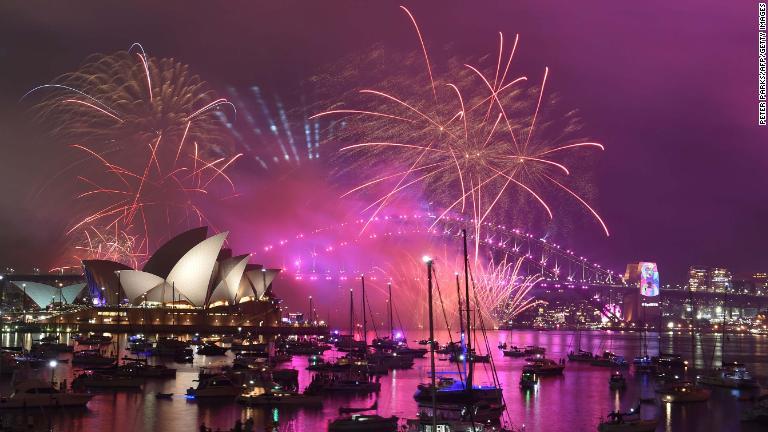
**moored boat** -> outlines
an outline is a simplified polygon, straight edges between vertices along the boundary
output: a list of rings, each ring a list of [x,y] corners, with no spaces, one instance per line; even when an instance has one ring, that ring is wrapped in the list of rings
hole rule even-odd
[[[706,374],[697,376],[697,383],[706,385],[723,387],[740,389],[745,388],[759,388],[759,384],[746,369],[743,364],[735,362],[725,364],[722,368],[713,370]]]
[[[557,375],[561,375],[566,365],[558,363],[551,359],[545,358],[540,359],[535,359],[523,367],[523,372],[529,372],[540,376]]]
[[[524,357],[526,356],[525,352],[518,347],[517,346],[513,346],[508,349],[506,349],[502,350],[502,354],[507,357],[511,357],[516,358]]]
[[[266,389],[262,387],[254,387],[241,394],[237,399],[239,403],[250,406],[318,406],[322,405],[322,399],[320,395],[309,395],[291,391],[284,390],[279,388],[273,389]]]
[[[228,377],[224,375],[214,375],[199,380],[197,388],[188,388],[186,392],[187,397],[196,398],[234,397],[239,396],[242,392],[242,388],[236,384]]]
[[[681,381],[664,386],[656,390],[663,402],[675,403],[698,402],[703,402],[708,400],[711,394],[711,390],[695,386],[692,382],[686,381]]]
[[[328,429],[329,432],[395,432],[398,430],[398,418],[394,416],[388,417],[384,417],[377,415],[355,414],[351,416],[339,418],[329,422]]]
[[[83,393],[71,392],[62,392],[56,389],[49,383],[39,380],[29,380],[16,385],[12,394],[8,397],[0,398],[0,409],[23,408],[73,407],[80,407],[85,406],[92,397],[92,395]]]
[[[104,356],[99,350],[83,350],[79,351],[75,351],[72,360],[72,364],[77,366],[98,367],[108,367],[112,365],[116,362],[116,358]]]
[[[143,379],[136,377],[97,373],[82,373],[75,378],[72,382],[72,388],[92,388],[115,389],[139,389],[144,383]]]
[[[618,390],[626,388],[626,378],[619,371],[615,371],[609,379],[609,388],[613,390]]]
[[[591,352],[580,350],[576,352],[571,351],[567,356],[569,361],[576,362],[592,362],[595,358],[594,354]]]

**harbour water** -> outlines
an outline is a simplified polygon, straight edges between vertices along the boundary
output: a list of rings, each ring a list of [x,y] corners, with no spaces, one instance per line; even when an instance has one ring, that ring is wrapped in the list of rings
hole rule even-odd
[[[202,423],[214,430],[228,431],[238,419],[254,418],[257,431],[326,431],[328,421],[336,417],[340,406],[368,406],[378,397],[378,413],[406,418],[415,416],[416,406],[413,397],[417,384],[428,380],[429,358],[416,359],[414,369],[392,371],[381,379],[381,390],[377,395],[325,397],[322,408],[312,409],[295,408],[285,409],[249,408],[240,406],[232,400],[203,401],[185,398],[185,389],[196,386],[199,367],[231,364],[232,352],[225,357],[196,356],[192,364],[165,363],[178,369],[176,380],[148,380],[140,391],[99,391],[84,410],[17,410],[0,413],[4,425],[23,427],[32,426],[29,430],[130,432],[137,431],[197,431]],[[538,345],[546,348],[548,357],[558,360],[576,347],[574,331],[488,331],[488,342],[502,386],[511,424],[527,431],[595,431],[599,420],[612,410],[627,410],[637,405],[639,398],[654,396],[652,379],[630,369],[624,372],[628,383],[627,390],[610,390],[607,382],[613,369],[569,362],[562,377],[543,377],[535,390],[521,392],[518,383],[525,360],[504,357],[497,346],[500,341],[515,346]],[[656,416],[660,419],[657,431],[759,431],[762,426],[740,422],[741,410],[750,402],[739,400],[750,394],[739,390],[715,389],[708,402],[685,404],[642,404],[642,416],[648,418]],[[694,368],[705,368],[720,362],[721,335],[702,335],[692,339],[689,334],[664,333],[661,338],[653,332],[647,336],[649,354],[655,355],[658,351],[679,353]],[[765,387],[768,383],[768,336],[750,335],[729,335],[726,341],[726,360],[743,362]],[[581,348],[598,353],[609,350],[630,360],[642,350],[641,336],[635,332],[581,332]],[[40,379],[72,382],[73,372],[71,365],[61,362],[52,370],[44,366],[38,372]],[[281,367],[299,369],[299,386],[303,389],[311,379],[306,356],[296,356]],[[3,346],[28,345],[40,335],[3,334]],[[490,367],[479,363],[476,368],[479,383],[490,382]],[[455,366],[440,358],[437,362],[439,371],[455,371]],[[7,376],[0,385],[0,390],[6,396],[12,388]],[[408,334],[408,340],[419,340],[426,336],[417,330]],[[175,394],[170,400],[156,399],[153,395],[158,392]],[[447,332],[440,332],[437,338],[442,344],[449,340]],[[326,351],[326,360],[343,355],[334,351]],[[124,348],[126,335],[120,335]],[[62,354],[63,360],[72,354]]]

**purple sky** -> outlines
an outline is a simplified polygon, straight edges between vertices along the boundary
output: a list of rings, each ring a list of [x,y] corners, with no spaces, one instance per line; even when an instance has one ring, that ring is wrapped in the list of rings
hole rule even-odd
[[[581,112],[587,135],[608,147],[597,166],[597,206],[613,234],[606,239],[595,224],[587,224],[570,238],[557,240],[618,271],[634,259],[659,261],[663,282],[680,279],[690,264],[723,265],[741,273],[768,269],[765,250],[768,214],[765,170],[768,165],[765,137],[768,129],[757,127],[757,4],[737,1],[724,8],[721,2],[619,2],[607,0],[586,2],[558,1],[414,2],[410,7],[420,23],[428,44],[438,47],[452,42],[455,54],[472,56],[496,50],[496,32],[522,35],[517,70],[538,77],[545,65],[553,70],[548,86]],[[255,84],[278,91],[294,88],[319,68],[380,42],[390,49],[414,49],[415,39],[396,2],[349,1],[309,2],[131,2],[111,3],[53,2],[49,5],[4,2],[0,7],[0,193],[0,265],[30,266],[46,256],[44,249],[60,240],[60,232],[67,224],[65,208],[49,206],[34,195],[56,167],[64,149],[52,147],[24,120],[28,115],[17,101],[26,90],[75,68],[88,54],[125,49],[140,40],[152,55],[177,57],[215,86]]]

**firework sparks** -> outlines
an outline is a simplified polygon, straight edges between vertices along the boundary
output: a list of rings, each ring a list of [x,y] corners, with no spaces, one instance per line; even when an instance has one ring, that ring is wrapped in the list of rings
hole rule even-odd
[[[138,43],[129,50],[110,55],[94,55],[77,71],[63,75],[50,84],[33,88],[26,96],[45,91],[46,96],[36,107],[39,119],[54,124],[52,131],[64,140],[78,142],[69,146],[85,156],[77,164],[83,173],[76,177],[85,188],[77,197],[87,203],[89,210],[73,224],[67,233],[73,238],[78,258],[108,259],[136,266],[158,242],[182,226],[209,224],[200,199],[208,195],[215,182],[226,182],[234,195],[236,187],[226,171],[242,154],[230,155],[222,140],[223,130],[219,110],[233,105],[225,99],[217,97],[198,76],[190,73],[187,66],[170,59],[157,59],[148,56]]]
[[[52,125],[52,132],[66,140],[74,140],[115,148],[137,147],[156,140],[161,135],[167,139],[178,140],[184,134],[189,141],[201,143],[206,153],[225,153],[222,124],[215,114],[219,108],[229,107],[234,111],[234,106],[226,99],[218,98],[198,76],[190,73],[188,66],[169,58],[159,59],[147,56],[140,44],[134,44],[130,50],[108,55],[93,55],[76,71],[62,75],[49,84],[36,87],[28,92],[22,99],[40,93],[46,97],[36,106],[37,118]]]
[[[493,324],[507,323],[526,310],[541,303],[531,296],[530,292],[542,278],[536,275],[530,276],[524,276],[521,271],[521,267],[524,261],[522,257],[514,261],[509,261],[506,256],[496,264],[492,259],[485,268],[481,268],[475,281],[475,290],[481,310]]]
[[[370,223],[405,190],[419,188],[441,211],[435,223],[449,213],[460,212],[473,222],[476,261],[483,223],[492,215],[510,207],[510,195],[521,196],[536,204],[552,219],[555,213],[549,199],[558,191],[575,200],[595,218],[608,236],[608,229],[599,214],[568,183],[573,183],[575,151],[582,158],[590,158],[594,149],[604,150],[600,143],[564,140],[577,127],[570,123],[556,132],[553,138],[547,131],[554,128],[553,122],[545,120],[549,99],[544,91],[551,72],[546,67],[539,85],[527,89],[523,86],[531,80],[525,76],[511,76],[510,67],[518,46],[519,36],[515,37],[511,47],[505,47],[503,35],[499,34],[498,58],[488,73],[480,67],[453,61],[447,69],[446,80],[435,76],[421,30],[410,11],[402,7],[416,30],[429,78],[416,83],[410,78],[399,79],[390,86],[398,90],[364,89],[358,91],[354,105],[337,105],[313,117],[342,116],[349,122],[345,137],[354,143],[342,148],[351,168],[380,173],[357,186],[347,193],[367,191],[379,194],[368,208]]]

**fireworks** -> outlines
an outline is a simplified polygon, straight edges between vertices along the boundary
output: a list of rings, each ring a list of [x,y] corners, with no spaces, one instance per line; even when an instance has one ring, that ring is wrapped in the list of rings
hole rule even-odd
[[[190,73],[188,66],[169,58],[159,59],[147,56],[140,44],[134,44],[130,50],[108,55],[92,55],[79,70],[62,75],[51,83],[31,89],[25,96],[41,93],[45,95],[44,100],[36,106],[37,116],[41,120],[52,125],[52,132],[65,139],[97,144],[103,148],[143,147],[161,136],[168,140],[184,140],[200,143],[202,153],[224,154],[222,125],[215,115],[218,108],[235,106],[225,99],[217,97],[198,76]]]
[[[188,67],[173,60],[149,58],[139,44],[134,44],[131,50],[110,55],[95,55],[77,71],[62,76],[51,84],[38,87],[28,93],[47,91],[46,98],[36,106],[40,120],[54,124],[53,133],[68,141],[77,140],[71,147],[85,156],[78,164],[82,173],[77,178],[85,188],[77,197],[87,203],[86,214],[73,223],[67,234],[73,237],[78,258],[111,259],[135,266],[157,243],[184,226],[210,224],[202,208],[201,198],[210,196],[214,182],[225,181],[234,193],[234,184],[225,171],[241,154],[230,156],[221,141],[222,124],[215,114],[221,108],[233,105],[225,99],[217,98],[199,77],[189,73]]]
[[[493,324],[507,323],[526,310],[540,303],[529,295],[534,286],[543,278],[539,276],[523,276],[521,270],[524,259],[522,258],[509,262],[506,255],[501,261],[496,263],[492,260],[485,268],[481,268],[475,280],[475,290],[480,309]]]
[[[358,92],[355,106],[340,105],[314,116],[344,116],[349,122],[345,137],[357,143],[342,148],[349,166],[357,170],[376,172],[376,176],[351,189],[348,194],[365,190],[380,191],[368,208],[370,221],[407,189],[420,188],[427,200],[440,207],[438,220],[450,212],[460,212],[473,221],[476,261],[482,224],[496,210],[509,210],[513,202],[510,197],[512,190],[538,205],[551,220],[555,212],[548,198],[558,191],[574,199],[591,213],[608,236],[607,228],[597,212],[569,185],[573,176],[573,153],[578,151],[581,158],[589,158],[595,149],[602,150],[603,146],[596,142],[564,140],[577,128],[571,112],[566,114],[567,126],[552,133],[553,122],[545,120],[549,99],[544,95],[550,71],[545,67],[540,85],[526,89],[529,77],[510,74],[510,67],[518,46],[519,36],[507,44],[500,33],[498,56],[490,72],[483,72],[482,68],[454,61],[447,66],[447,79],[442,80],[434,75],[429,55],[417,23],[408,10],[403,7],[418,35],[427,72],[421,81],[406,78],[381,83],[385,89],[363,89]]]

